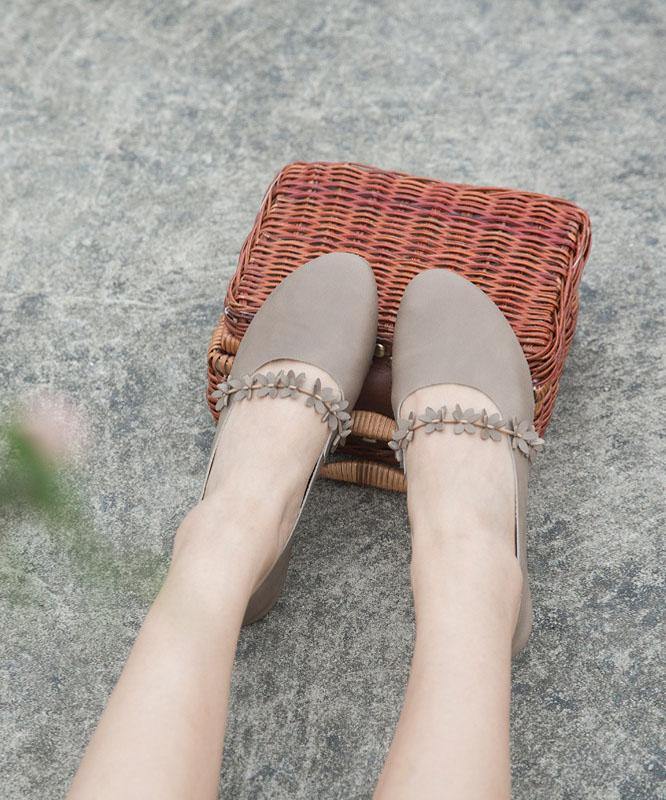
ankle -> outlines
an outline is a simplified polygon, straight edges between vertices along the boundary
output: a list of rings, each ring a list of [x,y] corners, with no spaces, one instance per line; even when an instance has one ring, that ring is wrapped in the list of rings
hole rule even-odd
[[[430,598],[439,603],[444,596],[448,598],[473,598],[475,602],[480,602],[497,611],[501,617],[515,621],[520,604],[523,578],[521,568],[513,550],[507,547],[505,539],[495,529],[477,528],[473,529],[428,530],[414,529],[411,570],[413,592],[417,603],[427,603]]]
[[[507,544],[507,537],[500,531],[491,527],[464,525],[452,526],[441,525],[436,528],[425,529],[413,525],[412,548],[412,564],[425,570],[431,570],[436,574],[446,563],[461,569],[506,575],[508,582],[521,576],[520,569],[514,546]]]
[[[177,530],[174,540],[171,572],[185,577],[193,588],[216,595],[226,591],[246,593],[248,599],[254,587],[279,554],[281,547],[280,534],[284,505],[269,502],[241,505],[234,499],[214,495],[206,498],[189,512]]]

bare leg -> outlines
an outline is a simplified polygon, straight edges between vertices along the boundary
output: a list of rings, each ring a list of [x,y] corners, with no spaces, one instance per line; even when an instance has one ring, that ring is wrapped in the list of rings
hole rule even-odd
[[[164,585],[146,619],[73,782],[68,798],[125,799],[217,798],[230,678],[237,640],[245,608],[254,586],[276,559],[291,528],[307,480],[326,439],[327,427],[312,410],[296,399],[261,399],[237,404],[229,418],[204,501],[189,513],[176,534],[172,563]],[[307,367],[308,377],[333,387],[330,377],[313,367]],[[274,367],[290,369],[290,362],[281,362]]]
[[[445,798],[460,800],[502,800],[510,797],[509,725],[511,641],[519,609],[522,576],[514,552],[514,483],[510,451],[506,442],[481,442],[478,436],[458,435],[447,432],[416,436],[407,453],[408,503],[413,536],[412,579],[416,617],[416,638],[411,672],[402,713],[375,795],[376,799]],[[428,405],[437,408],[445,401],[460,402],[463,407],[485,407],[491,414],[495,407],[483,394],[469,388],[445,386],[420,390],[407,400],[404,411],[422,413]]]

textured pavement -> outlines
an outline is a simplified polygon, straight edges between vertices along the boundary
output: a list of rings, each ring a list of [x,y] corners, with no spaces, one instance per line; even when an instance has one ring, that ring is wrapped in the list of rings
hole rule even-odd
[[[529,519],[530,563],[536,619],[529,650],[514,664],[513,735],[514,795],[521,800],[639,800],[664,796],[663,720],[658,691],[663,661],[662,594],[664,343],[666,133],[664,55],[666,8],[662,2],[415,0],[354,1],[50,2],[4,0],[0,22],[0,409],[41,388],[59,389],[77,398],[94,423],[84,487],[94,528],[129,568],[148,555],[165,563],[174,529],[197,495],[214,428],[203,400],[206,346],[230,275],[267,183],[290,160],[353,160],[454,181],[509,186],[569,197],[592,217],[594,245],[583,279],[579,326],[548,435],[548,450],[533,474]],[[220,791],[225,798],[370,798],[398,714],[411,652],[413,620],[408,581],[409,542],[403,497],[321,481],[305,513],[285,595],[267,621],[241,634]],[[85,580],[40,523],[9,519],[0,541],[0,794],[5,800],[61,798],[136,634],[155,578],[145,569],[134,592]]]

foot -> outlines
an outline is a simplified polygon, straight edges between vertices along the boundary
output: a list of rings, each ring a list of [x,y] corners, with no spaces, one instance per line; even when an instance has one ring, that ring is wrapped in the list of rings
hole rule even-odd
[[[520,602],[522,582],[521,571],[515,555],[515,483],[512,453],[507,439],[496,441],[465,433],[457,435],[449,428],[428,434],[422,429],[416,432],[406,452],[408,483],[408,506],[413,538],[412,574],[417,602],[421,590],[442,592],[442,575],[446,575],[448,584],[459,599],[468,591],[490,592],[499,602],[502,613],[514,626]],[[499,411],[487,396],[475,389],[456,385],[439,385],[420,389],[405,398],[400,415],[406,418],[411,411],[420,416],[428,407],[438,409],[445,404],[451,409],[457,402],[463,408],[485,409],[491,415]]]
[[[217,444],[215,457],[203,500],[190,512],[177,533],[174,551],[174,562],[188,558],[192,560],[202,559],[214,571],[219,569],[220,560],[233,564],[235,579],[242,580],[249,595],[267,573],[280,555],[293,529],[309,479],[330,433],[329,427],[314,409],[306,405],[306,396],[299,394],[288,398],[255,397],[234,403]],[[281,359],[262,367],[261,373],[288,371],[307,374],[306,387],[311,387],[319,379],[323,387],[337,388],[332,378],[317,367]]]

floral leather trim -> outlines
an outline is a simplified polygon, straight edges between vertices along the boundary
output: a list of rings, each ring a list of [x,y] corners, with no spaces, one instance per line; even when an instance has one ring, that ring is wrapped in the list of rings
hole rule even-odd
[[[436,410],[427,406],[425,413],[417,416],[413,411],[407,418],[398,419],[398,428],[393,432],[389,447],[394,451],[397,462],[404,466],[406,450],[416,431],[422,429],[428,434],[438,431],[444,431],[447,426],[452,426],[454,434],[475,434],[480,430],[480,439],[499,441],[505,436],[509,437],[513,449],[518,451],[532,461],[536,453],[542,450],[544,442],[538,435],[532,422],[515,418],[504,420],[498,412],[489,416],[485,408],[478,411],[471,408],[464,410],[457,403],[450,416],[447,413],[447,407],[443,406]]]
[[[304,372],[297,375],[292,369],[287,372],[282,370],[276,374],[271,372],[247,374],[238,379],[229,379],[219,383],[210,396],[216,400],[215,410],[219,412],[231,403],[246,399],[269,397],[274,398],[295,398],[302,394],[307,398],[305,404],[313,408],[334,435],[331,446],[331,452],[350,435],[352,428],[352,418],[347,410],[349,403],[342,399],[342,394],[328,387],[322,388],[321,382],[318,378],[311,389],[305,388],[306,376]]]

